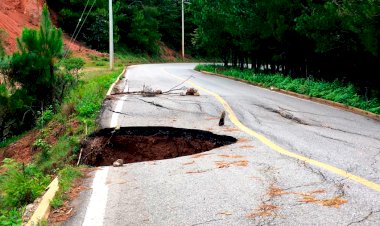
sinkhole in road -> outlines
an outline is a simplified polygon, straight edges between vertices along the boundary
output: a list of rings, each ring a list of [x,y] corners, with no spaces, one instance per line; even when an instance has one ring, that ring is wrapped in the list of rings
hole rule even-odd
[[[81,142],[82,150],[82,156],[81,163],[93,166],[108,166],[113,164],[113,162],[119,159],[123,159],[125,163],[129,163],[146,161],[167,159],[200,153],[223,146],[235,143],[237,140],[231,136],[219,135],[207,131],[167,127],[123,127],[117,130],[108,128],[100,130],[90,135]]]

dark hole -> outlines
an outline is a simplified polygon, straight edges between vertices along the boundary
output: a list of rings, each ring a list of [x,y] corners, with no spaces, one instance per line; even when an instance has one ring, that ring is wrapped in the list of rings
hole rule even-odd
[[[203,152],[226,145],[234,143],[237,141],[235,138],[223,135],[217,135],[207,131],[196,130],[167,127],[123,127],[118,130],[110,129],[103,129],[96,132],[87,137],[82,143],[83,149],[81,163],[94,166],[105,166],[112,165],[115,160],[122,159],[127,163],[166,159],[195,154]]]

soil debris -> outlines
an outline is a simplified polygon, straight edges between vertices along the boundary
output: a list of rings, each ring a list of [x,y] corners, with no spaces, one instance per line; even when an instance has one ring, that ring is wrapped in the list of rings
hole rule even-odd
[[[236,155],[228,155],[222,154],[217,156],[220,156],[218,157],[227,158],[243,158],[246,156]]]
[[[195,154],[190,157],[195,158],[201,158],[212,154],[204,153],[198,153],[200,154]]]
[[[181,164],[184,165],[191,165],[195,163],[195,161],[190,161],[192,162],[188,162]]]
[[[209,171],[210,171],[210,169],[208,170],[199,170],[191,171],[187,171],[186,174],[192,174],[203,173]]]
[[[199,158],[210,154],[206,153],[201,153],[206,151],[236,142],[235,138],[227,136],[221,136],[205,131],[164,127],[123,127],[118,130],[110,129],[103,129],[89,136],[85,141],[81,142],[83,150],[82,159],[82,163],[95,166],[105,166],[112,165],[116,160],[121,159],[124,164],[128,163],[167,159],[189,155],[193,155],[192,158]]]
[[[200,95],[197,89],[190,87],[192,88],[189,88],[187,89],[185,94],[191,96],[200,96]]]
[[[264,217],[274,216],[276,215],[276,211],[280,208],[279,207],[272,204],[261,204],[260,206],[251,213],[247,215],[247,218],[249,218]]]
[[[242,167],[246,167],[248,165],[248,161],[246,160],[242,160],[238,161],[229,162],[223,161],[215,161],[215,163],[218,169],[219,168],[228,168],[232,166]]]

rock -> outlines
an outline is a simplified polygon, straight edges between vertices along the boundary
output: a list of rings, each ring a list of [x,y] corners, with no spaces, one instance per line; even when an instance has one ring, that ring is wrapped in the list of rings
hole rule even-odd
[[[31,215],[32,217],[33,212],[34,204],[28,204],[26,207],[22,218],[25,219],[30,219]]]
[[[123,159],[119,159],[117,160],[113,163],[113,167],[119,167],[123,166],[124,162]]]

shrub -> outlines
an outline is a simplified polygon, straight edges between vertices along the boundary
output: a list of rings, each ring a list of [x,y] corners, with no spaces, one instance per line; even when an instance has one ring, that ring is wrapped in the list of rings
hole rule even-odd
[[[4,165],[0,168],[5,171],[0,177],[0,209],[7,209],[18,208],[32,202],[44,191],[50,180],[49,176],[45,176],[35,165],[31,164],[26,165],[18,163],[17,164],[14,160],[8,159],[3,160]]]

